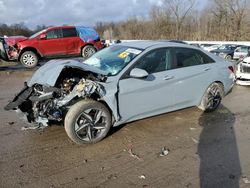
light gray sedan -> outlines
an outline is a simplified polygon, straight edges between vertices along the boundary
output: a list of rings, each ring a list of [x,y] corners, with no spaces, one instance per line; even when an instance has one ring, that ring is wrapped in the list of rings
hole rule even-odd
[[[123,43],[109,47],[98,52],[82,63],[74,60],[64,60],[50,61],[35,72],[31,79],[26,83],[25,87],[5,108],[7,111],[13,109],[23,113],[27,118],[28,122],[33,122],[43,127],[47,126],[52,122],[56,121],[64,123],[65,129],[69,137],[75,142],[79,144],[86,143],[95,143],[103,139],[107,134],[112,126],[116,126],[136,120],[189,107],[196,106],[206,112],[214,111],[220,104],[222,97],[226,95],[232,88],[234,84],[234,69],[233,64],[198,48],[183,44],[169,42],[151,41],[139,42]]]

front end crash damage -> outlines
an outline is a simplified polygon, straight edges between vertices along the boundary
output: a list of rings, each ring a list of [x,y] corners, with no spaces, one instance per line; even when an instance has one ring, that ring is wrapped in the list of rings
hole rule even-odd
[[[0,59],[7,61],[10,60],[17,60],[19,55],[20,50],[18,48],[17,44],[12,44],[7,42],[5,38],[0,38]]]
[[[44,127],[48,126],[49,122],[54,121],[61,122],[71,105],[80,100],[90,98],[97,100],[100,100],[105,94],[105,90],[101,83],[106,80],[106,76],[86,70],[81,62],[73,61],[64,61],[58,62],[52,61],[39,69],[25,85],[25,86],[17,96],[5,108],[5,110],[15,110],[24,114],[28,122],[37,124]]]

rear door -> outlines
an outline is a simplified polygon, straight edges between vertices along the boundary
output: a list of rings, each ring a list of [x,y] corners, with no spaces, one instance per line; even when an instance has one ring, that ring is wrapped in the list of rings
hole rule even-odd
[[[62,30],[59,28],[55,29],[52,29],[47,31],[46,34],[46,38],[44,39],[40,39],[39,42],[39,49],[44,56],[48,56],[61,55],[64,53],[65,53],[65,48],[62,44],[61,42],[62,36]]]
[[[63,36],[62,40],[62,44],[65,48],[65,54],[78,54],[80,53],[81,45],[80,47],[81,41],[81,40],[77,33],[76,28],[74,27],[70,28],[63,28],[62,30]]]
[[[175,77],[174,101],[177,108],[183,108],[196,105],[200,102],[200,100],[208,86],[213,82],[216,75],[217,69],[216,71],[214,60],[204,53],[199,50],[188,48],[175,48],[174,53],[174,59],[173,64],[174,63],[173,67],[175,67],[174,73]]]

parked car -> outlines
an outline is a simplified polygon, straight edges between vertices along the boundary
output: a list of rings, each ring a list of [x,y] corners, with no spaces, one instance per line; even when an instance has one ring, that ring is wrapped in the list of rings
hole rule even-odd
[[[238,63],[236,73],[236,82],[239,86],[240,85],[250,86],[250,57],[246,57],[246,58]]]
[[[235,49],[233,59],[237,60],[242,59],[243,59],[248,56],[249,56],[250,52],[250,46],[240,46]]]
[[[223,58],[228,60],[232,60],[234,55],[234,53],[235,49],[239,46],[234,45],[227,44],[220,46],[218,49],[210,51],[212,53]]]
[[[209,52],[210,52],[214,50],[216,50],[222,46],[221,44],[217,44],[209,46],[202,48],[205,50]]]
[[[81,55],[84,57],[88,57],[95,53],[98,50],[102,49],[103,45],[98,34],[94,29],[87,27],[63,26],[59,27],[52,27],[41,31],[33,35],[28,38],[24,37],[9,37],[4,40],[7,45],[5,49],[9,60],[19,60],[25,67],[32,68],[36,66],[40,58],[47,57],[47,58],[56,57],[77,55]]]
[[[71,139],[78,144],[98,142],[106,136],[112,126],[116,126],[137,120],[193,106],[196,106],[207,113],[217,109],[222,99],[232,88],[234,84],[234,72],[233,63],[229,62],[193,46],[171,42],[149,41],[145,42],[134,42],[117,44],[104,49],[96,53],[82,63],[77,61],[58,60],[56,64],[53,60],[46,64],[36,71],[30,80],[26,83],[24,89],[4,108],[7,110],[16,110],[23,113],[29,122],[40,124],[45,127],[52,121],[64,122],[65,131]]]

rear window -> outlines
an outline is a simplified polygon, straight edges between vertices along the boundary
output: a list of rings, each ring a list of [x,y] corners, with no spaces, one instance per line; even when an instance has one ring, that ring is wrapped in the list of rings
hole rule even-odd
[[[75,28],[66,28],[62,29],[63,33],[63,37],[76,37],[77,36],[77,32]]]

